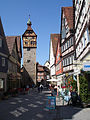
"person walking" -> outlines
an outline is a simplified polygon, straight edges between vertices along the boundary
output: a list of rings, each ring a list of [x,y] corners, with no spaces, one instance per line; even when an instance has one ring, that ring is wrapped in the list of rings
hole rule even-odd
[[[78,97],[78,93],[77,95],[75,88],[71,93],[71,98],[73,107],[74,106],[76,106],[77,101]]]

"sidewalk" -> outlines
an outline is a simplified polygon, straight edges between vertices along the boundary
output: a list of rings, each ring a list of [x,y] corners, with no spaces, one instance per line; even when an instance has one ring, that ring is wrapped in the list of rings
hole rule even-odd
[[[58,97],[57,96],[56,101],[57,111],[56,120],[90,120],[90,108],[82,108],[70,106],[69,107],[65,101],[63,105],[63,101],[60,97],[60,101]]]

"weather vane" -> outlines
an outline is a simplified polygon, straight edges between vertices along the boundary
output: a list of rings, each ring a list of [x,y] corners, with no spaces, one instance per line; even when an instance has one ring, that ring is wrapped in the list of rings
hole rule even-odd
[[[30,18],[30,13],[29,15],[29,20]]]

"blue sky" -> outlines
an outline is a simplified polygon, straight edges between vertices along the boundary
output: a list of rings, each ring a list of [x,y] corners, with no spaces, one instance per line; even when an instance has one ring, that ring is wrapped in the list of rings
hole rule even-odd
[[[32,28],[35,32],[37,35],[37,54],[36,61],[40,63],[42,66],[49,58],[49,50],[50,38],[50,34],[55,33],[60,33],[61,13],[61,7],[70,6],[72,6],[72,0],[0,0],[0,14],[3,25],[4,31],[6,36],[18,35],[22,36],[27,27],[27,23],[30,13],[30,17],[32,24]]]

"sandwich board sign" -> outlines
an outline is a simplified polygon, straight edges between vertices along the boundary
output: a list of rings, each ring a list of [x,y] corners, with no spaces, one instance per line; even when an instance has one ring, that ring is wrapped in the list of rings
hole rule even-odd
[[[46,108],[49,109],[55,109],[56,107],[56,97],[54,96],[49,96],[47,97]]]

